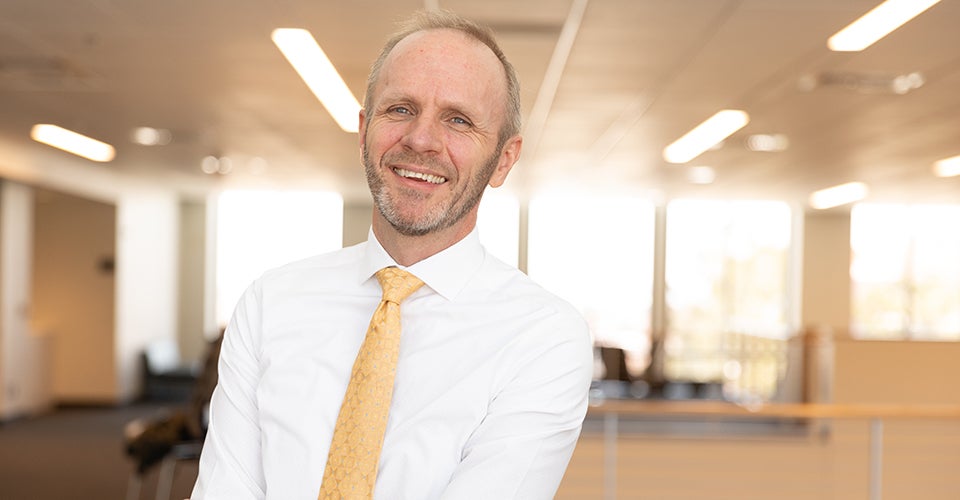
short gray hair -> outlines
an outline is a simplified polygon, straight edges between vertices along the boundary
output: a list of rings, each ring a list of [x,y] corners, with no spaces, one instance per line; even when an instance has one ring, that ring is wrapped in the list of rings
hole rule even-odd
[[[439,29],[450,29],[458,31],[487,46],[496,56],[501,63],[506,75],[507,101],[505,110],[507,119],[500,132],[499,141],[501,146],[506,140],[520,133],[521,127],[521,114],[519,80],[513,67],[497,43],[493,31],[489,28],[447,11],[438,11],[419,11],[400,26],[400,30],[387,41],[371,68],[367,81],[366,94],[364,100],[364,108],[369,110],[372,104],[372,96],[384,62],[396,45],[405,38],[417,32]]]

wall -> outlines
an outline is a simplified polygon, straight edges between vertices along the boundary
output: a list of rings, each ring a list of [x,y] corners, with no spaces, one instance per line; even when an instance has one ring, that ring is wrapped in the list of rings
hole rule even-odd
[[[139,378],[139,353],[150,338],[177,336],[178,220],[177,192],[184,187],[172,177],[146,179],[84,160],[51,148],[22,147],[0,138],[0,148],[5,152],[0,162],[0,177],[26,185],[40,186],[73,195],[58,201],[69,200],[73,208],[60,206],[42,207],[37,214],[35,256],[42,260],[34,263],[34,304],[31,316],[39,333],[49,332],[52,352],[50,367],[53,394],[57,401],[87,403],[124,401],[136,396]],[[98,270],[103,258],[115,256],[116,277]]]
[[[120,401],[131,400],[138,395],[140,388],[140,354],[149,342],[163,338],[175,339],[177,335],[177,298],[179,239],[179,200],[174,194],[162,190],[132,189],[120,195],[117,204],[117,213],[115,317],[115,348],[113,360],[117,370],[117,389],[113,397]]]
[[[34,231],[33,299],[32,320],[34,329],[50,336],[52,352],[49,368],[52,396],[58,403],[124,403],[137,397],[140,389],[140,354],[151,339],[176,338],[178,329],[178,300],[180,204],[176,196],[166,190],[128,189],[114,205],[50,191],[37,191]],[[202,305],[194,305],[187,311],[188,324],[202,323]],[[186,218],[193,220],[200,208],[189,212]]]
[[[12,182],[0,181],[0,420],[45,410],[51,403],[47,367],[50,347],[47,337],[34,334],[29,324],[31,285],[33,194],[29,188]]]
[[[182,200],[179,205],[179,216],[180,234],[179,243],[178,324],[178,338],[181,354],[184,360],[199,360],[204,356],[207,346],[207,339],[215,337],[218,331],[206,331],[204,323],[205,308],[206,264],[206,203],[202,201]]]
[[[856,404],[885,403],[909,405],[924,404],[960,404],[960,385],[952,383],[960,379],[960,342],[888,341],[862,341],[842,338],[835,341],[835,372],[833,384],[835,402]]]
[[[806,213],[804,220],[803,245],[803,270],[801,320],[803,325],[828,327],[839,334],[846,331],[850,315],[850,217],[848,212],[829,212]]]
[[[372,201],[365,203],[345,203],[343,211],[343,246],[347,247],[367,240],[372,219],[372,212],[373,208]]]
[[[50,370],[53,396],[59,402],[105,402],[114,400],[118,389],[114,358],[114,273],[109,267],[115,256],[116,209],[113,205],[55,192],[38,190],[36,194],[34,236],[32,321],[35,331],[48,335],[51,341],[52,353]]]
[[[800,355],[792,357],[789,371],[802,376],[802,383],[795,389],[798,396],[791,400],[815,403],[829,403],[834,401],[835,355],[835,340],[846,336],[850,315],[850,284],[849,271],[851,258],[850,243],[850,215],[848,210],[831,210],[804,213],[802,236],[802,271],[800,315],[803,335],[792,339],[793,352]]]

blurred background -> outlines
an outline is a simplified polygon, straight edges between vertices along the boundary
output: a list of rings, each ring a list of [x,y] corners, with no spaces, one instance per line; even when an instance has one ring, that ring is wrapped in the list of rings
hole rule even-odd
[[[0,499],[113,497],[130,493],[136,462],[124,453],[125,427],[132,421],[156,421],[190,405],[212,346],[245,286],[270,266],[365,240],[372,208],[359,161],[356,119],[369,66],[398,21],[419,9],[448,9],[492,27],[520,76],[524,122],[522,158],[503,188],[489,191],[481,204],[480,237],[493,252],[576,305],[589,321],[596,345],[596,412],[604,401],[714,403],[737,408],[776,404],[939,406],[960,404],[955,358],[960,355],[960,130],[960,3],[954,1],[804,0],[359,0],[355,1],[251,0],[3,0],[0,4],[0,443]],[[960,481],[947,471],[960,465],[960,431],[954,418],[904,422],[878,410],[827,425],[819,419],[622,416],[612,452],[608,413],[592,413],[559,498],[876,498],[878,483],[887,497],[955,498]],[[852,42],[837,33],[870,11],[890,12],[898,5],[914,9],[903,24],[874,42]],[[292,54],[301,49],[311,63],[326,59],[344,85],[337,102],[321,101],[323,84],[303,79]],[[175,495],[187,495],[196,468],[188,449],[168,470]],[[91,152],[68,152],[53,143],[63,129],[96,141]],[[883,467],[875,468],[876,422],[887,422]],[[284,46],[285,35],[304,35],[317,44],[294,50]],[[69,469],[83,463],[111,463],[103,475]],[[43,490],[53,477],[70,477],[67,492]],[[142,495],[164,481],[153,466]],[[677,141],[704,122],[722,127]]]

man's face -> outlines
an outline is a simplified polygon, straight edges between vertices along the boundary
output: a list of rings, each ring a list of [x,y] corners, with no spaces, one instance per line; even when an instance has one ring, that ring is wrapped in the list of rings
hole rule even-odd
[[[485,46],[456,31],[433,30],[412,34],[397,44],[383,65],[370,108],[361,114],[361,151],[368,182],[378,210],[397,231],[405,235],[421,235],[459,225],[472,227],[480,198],[486,185],[500,186],[519,154],[520,140],[516,136],[499,145],[499,133],[505,121],[506,86],[504,72],[496,56]]]

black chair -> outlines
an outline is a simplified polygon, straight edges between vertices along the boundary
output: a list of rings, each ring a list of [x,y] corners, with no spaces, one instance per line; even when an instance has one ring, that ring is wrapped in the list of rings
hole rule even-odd
[[[199,367],[194,364],[183,363],[176,342],[172,339],[159,339],[149,343],[141,354],[141,362],[143,391],[142,395],[144,400],[152,401],[185,402],[189,400],[199,377],[200,372]]]
[[[127,424],[124,430],[125,452],[136,463],[128,481],[127,500],[140,500],[144,474],[159,463],[160,467],[155,496],[156,500],[168,500],[170,495],[177,465],[183,461],[199,459],[208,422],[209,402],[218,379],[217,366],[223,334],[210,344],[199,376],[193,378],[191,394],[188,405],[173,409],[167,414],[147,419],[137,419]]]
[[[178,411],[167,417],[152,419],[138,419],[128,423],[125,429],[126,453],[137,462],[128,480],[126,500],[140,500],[144,475],[156,464],[160,464],[155,495],[156,500],[169,500],[177,465],[182,461],[199,459],[204,437],[194,435],[187,420],[186,412]]]

